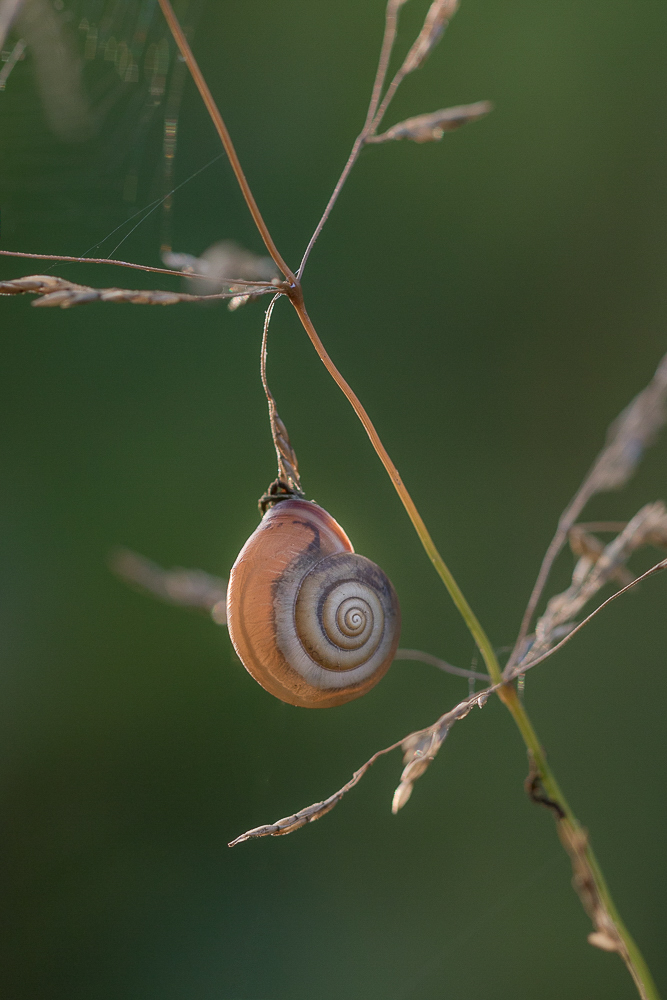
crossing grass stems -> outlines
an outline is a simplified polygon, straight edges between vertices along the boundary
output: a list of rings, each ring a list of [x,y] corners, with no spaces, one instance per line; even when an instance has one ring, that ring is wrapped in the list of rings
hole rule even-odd
[[[560,841],[571,860],[574,886],[593,925],[588,941],[594,946],[622,957],[642,1000],[658,1000],[658,991],[641,953],[619,915],[585,830],[579,823],[558,784],[517,689],[527,671],[554,654],[611,601],[667,567],[665,558],[635,580],[625,566],[632,553],[644,545],[667,547],[667,512],[661,503],[648,504],[626,525],[577,525],[577,519],[593,495],[622,486],[630,478],[643,453],[665,421],[667,389],[667,354],[652,380],[610,427],[607,442],[562,517],[543,561],[509,660],[502,671],[492,644],[438,550],[422,518],[363,405],[329,355],[307,311],[301,282],[308,259],[345,183],[364,146],[402,140],[433,143],[447,132],[485,116],[492,108],[486,101],[419,115],[380,132],[385,113],[404,78],[421,67],[437,45],[457,7],[459,0],[432,0],[421,29],[395,75],[386,83],[397,33],[400,10],[408,0],[388,0],[380,55],[366,120],[297,269],[290,268],[274,242],[249,186],[226,125],[169,1],[159,0],[162,13],[212,120],[257,229],[283,279],[261,283],[233,279],[217,297],[230,298],[246,291],[254,295],[271,293],[289,300],[321,361],[356,413],[389,477],[428,556],[470,632],[483,659],[490,683],[438,718],[436,722],[377,752],[335,794],[294,814],[241,835],[231,845],[266,835],[285,835],[328,813],[361,779],[376,759],[400,747],[405,764],[393,803],[394,813],[406,804],[415,782],[432,763],[452,726],[495,694],[509,711],[526,746],[530,770],[524,786],[529,797],[552,814]],[[217,623],[224,623],[224,581],[179,571],[170,575],[128,553],[116,555],[117,572],[172,602],[208,609]],[[0,285],[1,294],[37,294],[36,304],[66,307],[99,300],[166,305],[202,297],[172,293],[93,288],[43,276],[30,276]],[[532,623],[554,562],[568,540],[578,558],[570,587],[551,599],[533,629]],[[625,584],[581,621],[575,617],[606,583]],[[477,675],[415,650],[404,650],[405,658],[420,658],[473,679]],[[597,535],[611,530],[616,536],[605,546]],[[141,265],[103,261],[143,269]]]

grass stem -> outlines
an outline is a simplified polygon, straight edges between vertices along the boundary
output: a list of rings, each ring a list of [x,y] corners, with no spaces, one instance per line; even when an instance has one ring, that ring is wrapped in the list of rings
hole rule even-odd
[[[328,354],[306,310],[300,283],[283,259],[274,243],[253,196],[224,122],[171,6],[169,0],[158,0],[164,15],[216,128],[257,228],[273,260],[291,284],[288,295],[310,340],[329,373],[353,407],[403,504],[425,550],[481,652],[493,684],[502,683],[502,672],[490,641],[433,541],[424,522],[365,409]],[[556,814],[560,839],[572,860],[575,887],[598,932],[601,925],[627,966],[642,1000],[659,1000],[657,989],[641,953],[618,915],[599,865],[589,844],[587,836],[564,797],[548,764],[540,741],[512,682],[500,686],[497,693],[510,712],[522,736],[544,795],[536,800],[550,806]],[[364,143],[367,127],[357,140],[332,197],[304,255],[302,270],[315,240],[326,220],[333,204]],[[395,33],[395,21],[388,17],[381,60],[371,105],[377,103]],[[399,71],[375,114],[374,123],[379,121],[402,77]]]

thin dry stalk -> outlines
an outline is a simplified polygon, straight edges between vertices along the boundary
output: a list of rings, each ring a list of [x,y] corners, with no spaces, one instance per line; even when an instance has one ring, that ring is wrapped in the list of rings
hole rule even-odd
[[[516,662],[528,633],[532,619],[547,581],[552,565],[565,544],[568,533],[591,498],[599,492],[621,488],[632,476],[646,449],[652,442],[666,421],[667,379],[667,353],[662,359],[649,385],[636,396],[609,428],[606,442],[571,502],[560,517],[557,530],[547,550],[522,620],[521,627],[509,663]]]
[[[448,22],[458,8],[458,0],[433,0],[420,33],[404,62],[387,89],[384,98],[380,101],[396,36],[398,13],[406,0],[389,0],[386,10],[385,27],[379,62],[365,123],[355,142],[323,213],[306,248],[297,272],[300,281],[311,252],[364,146],[369,143],[387,141],[375,136],[395,94],[406,75],[419,68],[440,39]],[[484,115],[492,108],[487,102],[480,102],[487,104]],[[474,116],[467,120],[477,120]],[[437,112],[442,115],[447,112]]]
[[[0,283],[0,295],[32,294],[38,296],[32,304],[39,307],[55,307],[66,308],[98,301],[147,305],[172,305],[185,302],[205,302],[210,301],[254,298],[261,295],[275,293],[277,285],[270,283],[230,282],[227,291],[205,295],[199,295],[158,290],[133,290],[110,287],[100,289],[78,284],[53,275],[33,275]]]
[[[650,1000],[658,995],[650,974],[636,945],[628,933],[607,893],[600,889],[600,875],[597,863],[589,845],[588,832],[580,827],[576,827],[563,818],[557,824],[559,838],[570,858],[573,872],[572,884],[595,929],[587,937],[588,943],[601,950],[619,954],[629,971],[641,1000]]]
[[[399,10],[408,0],[388,0],[385,15],[385,27],[379,60],[366,119],[363,132],[369,128],[376,113],[382,94],[397,32]]]
[[[377,752],[356,771],[352,777],[343,787],[323,801],[304,808],[294,815],[282,818],[274,823],[250,830],[230,842],[228,846],[233,847],[247,840],[265,836],[281,836],[292,832],[320,818],[333,809],[344,795],[358,783],[376,760],[400,746],[400,742]]]
[[[266,372],[268,333],[273,310],[280,296],[280,293],[273,298],[266,311],[260,355],[260,375],[268,405],[271,431],[278,463],[278,477],[259,500],[259,510],[263,514],[278,501],[291,497],[303,497],[296,453],[291,444],[287,430],[277,411],[275,400],[269,388]]]
[[[406,75],[419,69],[424,63],[441,38],[451,18],[457,11],[459,4],[459,0],[433,0],[425,18],[424,24],[418,37],[405,58],[401,71]]]
[[[604,552],[604,544],[582,524],[575,524],[568,533],[568,539],[572,553],[579,557],[586,557],[594,564]],[[633,580],[633,575],[624,567],[619,567],[612,573],[611,578],[623,586]],[[623,530],[625,524],[615,530]]]
[[[186,569],[179,567],[164,569],[153,561],[126,548],[114,551],[109,559],[109,567],[118,577],[133,588],[149,594],[171,605],[204,610],[210,614],[216,625],[227,625],[225,606],[227,586],[226,580],[198,569]],[[489,681],[488,675],[468,669],[457,667],[422,650],[398,648],[393,661],[413,661],[422,662],[451,675],[471,680]]]
[[[0,250],[0,256],[15,257],[63,262],[101,264],[108,264],[147,272],[178,276],[182,276],[182,270],[174,270],[138,264],[115,259],[103,258],[78,257],[63,255],[39,254],[4,250]]]
[[[370,126],[369,134],[374,134],[378,129],[391,102],[404,78],[421,67],[440,40],[451,18],[458,8],[458,0],[433,0],[426,16],[424,24],[417,39],[409,51],[403,63],[389,85]]]
[[[244,198],[260,235],[270,255],[279,269],[290,283],[296,283],[296,277],[281,256],[265,223],[246,178],[227,128],[175,14],[169,0],[159,0],[161,9],[182,56],[198,89],[224,148]]]
[[[399,10],[407,0],[388,0],[385,16],[385,26],[379,61],[365,122],[361,132],[356,139],[340,176],[327,203],[324,211],[311,237],[301,260],[297,273],[300,281],[311,252],[333,208],[346,181],[360,154],[366,139],[371,133],[385,81],[388,68],[396,37]]]
[[[472,680],[489,681],[489,675],[487,674],[468,669],[455,666],[435,656],[420,650],[399,648],[394,657],[394,661],[398,660],[405,661],[409,660],[421,662],[433,666],[446,673]]]
[[[577,541],[575,548],[583,548],[573,573],[571,585],[562,593],[551,598],[543,616],[539,619],[532,639],[524,645],[524,652],[519,654],[515,661],[509,661],[504,673],[507,678],[516,677],[515,665],[538,659],[543,652],[551,648],[560,637],[574,632],[576,625],[575,616],[607,583],[620,581],[625,584],[621,592],[634,583],[635,579],[625,566],[632,553],[643,546],[665,547],[667,543],[667,511],[662,501],[645,505],[623,529],[614,540],[605,546],[594,536],[587,533],[575,534]]]
[[[115,551],[109,559],[109,567],[124,582],[165,602],[177,606],[202,610],[210,614],[214,622],[219,625],[226,625],[226,598],[227,584],[225,580],[197,569],[186,569],[179,567],[166,570],[150,560],[130,550],[122,548]]]
[[[289,818],[248,831],[228,846],[233,846],[246,840],[264,836],[290,833],[326,814],[354,787],[379,756],[389,753],[400,746],[404,751],[405,767],[401,776],[401,784],[413,784],[425,771],[436,755],[454,723],[466,717],[474,707],[483,708],[490,697],[510,681],[522,676],[557,652],[613,601],[647,579],[667,569],[667,559],[664,559],[603,602],[559,642],[547,651],[513,668],[512,674],[504,681],[488,685],[485,689],[470,695],[428,727],[415,731],[376,753],[355,772],[352,779],[330,797],[321,802],[309,806]],[[409,794],[404,791],[397,806],[398,787],[394,799],[394,812],[398,811],[408,800]],[[303,823],[291,826],[288,819],[298,820],[305,813],[309,818]],[[396,658],[422,659],[424,655],[403,657],[398,652]],[[542,776],[538,768],[534,773],[542,781]],[[565,810],[559,805],[560,812],[565,816]],[[432,662],[430,657],[424,662]],[[410,653],[419,651],[402,651]]]
[[[488,114],[494,108],[489,101],[481,101],[474,104],[452,107],[421,115],[407,119],[395,125],[382,134],[368,136],[366,141],[369,145],[407,139],[421,144],[441,140],[446,132],[451,132],[466,124],[479,120]]]

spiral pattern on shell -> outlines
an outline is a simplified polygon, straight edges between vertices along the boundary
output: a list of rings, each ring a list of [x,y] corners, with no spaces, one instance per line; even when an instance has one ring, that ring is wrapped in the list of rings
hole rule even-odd
[[[328,513],[312,502],[295,499],[284,501],[272,508],[243,548],[233,568],[228,593],[228,618],[231,638],[242,663],[261,685],[285,702],[308,707],[325,707],[342,703],[365,694],[386,672],[397,648],[400,630],[400,611],[396,595],[388,578],[376,564],[355,553],[344,531]]]

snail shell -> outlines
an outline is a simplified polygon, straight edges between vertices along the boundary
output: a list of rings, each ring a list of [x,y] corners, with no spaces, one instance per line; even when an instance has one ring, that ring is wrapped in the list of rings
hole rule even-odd
[[[388,670],[398,645],[400,630],[400,608],[393,586],[382,570],[373,562],[355,553],[344,531],[326,511],[313,502],[291,498],[278,503],[268,511],[239,554],[230,575],[227,600],[228,629],[237,654],[250,674],[269,692],[284,702],[303,707],[331,707],[361,696],[373,687]]]

